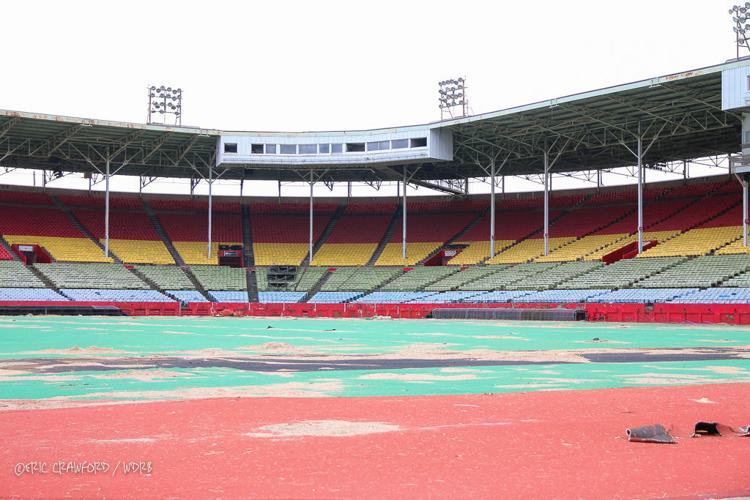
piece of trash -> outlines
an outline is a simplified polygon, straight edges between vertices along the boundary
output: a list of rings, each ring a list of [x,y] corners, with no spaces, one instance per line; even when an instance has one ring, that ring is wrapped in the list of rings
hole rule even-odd
[[[711,436],[720,436],[721,434],[718,428],[718,423],[714,422],[696,422],[693,435],[690,437]]]
[[[660,443],[671,444],[676,443],[674,439],[661,424],[654,424],[656,425],[645,426],[628,429],[626,431],[629,441],[634,442],[639,442]]]
[[[744,437],[750,437],[750,425],[746,425],[748,426],[743,426],[739,428],[739,436]]]

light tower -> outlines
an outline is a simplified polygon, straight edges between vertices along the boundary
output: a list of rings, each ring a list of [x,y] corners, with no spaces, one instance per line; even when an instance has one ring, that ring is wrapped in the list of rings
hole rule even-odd
[[[174,115],[174,125],[181,125],[182,107],[182,89],[178,88],[166,87],[162,85],[158,87],[153,85],[148,88],[148,100],[149,98],[147,123],[151,124],[155,122],[154,115],[161,115],[161,123],[167,124],[167,115]]]
[[[735,25],[733,28],[736,36],[736,58],[740,59],[740,49],[744,47],[750,51],[750,43],[747,37],[750,32],[750,24],[746,24],[750,18],[750,2],[747,2],[743,5],[735,5],[729,12]]]
[[[439,105],[441,113],[441,120],[445,119],[446,113],[450,119],[458,116],[462,117],[468,115],[468,100],[466,94],[466,79],[463,77],[455,79],[450,79],[439,82]],[[460,116],[458,113],[454,114],[454,108],[460,108]]]

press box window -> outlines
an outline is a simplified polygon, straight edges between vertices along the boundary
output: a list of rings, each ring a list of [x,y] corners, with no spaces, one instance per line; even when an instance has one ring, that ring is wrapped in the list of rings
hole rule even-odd
[[[331,153],[342,153],[342,144],[331,144]]]
[[[264,152],[264,148],[263,144],[252,144],[251,147],[251,154],[263,154]]]
[[[330,152],[330,145],[328,144],[319,144],[319,153],[322,154],[329,154]]]
[[[268,154],[276,154],[277,152],[277,145],[275,144],[266,144],[265,147],[265,153]]]
[[[368,142],[367,145],[367,150],[370,151],[375,151],[386,150],[390,149],[390,141],[378,141],[376,142]]]
[[[349,152],[364,152],[365,150],[365,143],[346,143],[346,151]]]
[[[391,141],[391,148],[394,149],[404,149],[409,147],[409,143],[408,139],[401,139],[399,140],[395,140]]]
[[[316,154],[317,152],[317,144],[300,144],[299,147],[299,154]]]
[[[297,150],[297,145],[281,144],[280,147],[280,153],[283,154],[296,154]]]
[[[410,140],[410,147],[413,148],[422,147],[426,147],[427,145],[427,139],[425,138],[413,138],[411,139]]]
[[[224,146],[224,153],[237,153],[238,151],[238,147],[237,143],[225,143]]]

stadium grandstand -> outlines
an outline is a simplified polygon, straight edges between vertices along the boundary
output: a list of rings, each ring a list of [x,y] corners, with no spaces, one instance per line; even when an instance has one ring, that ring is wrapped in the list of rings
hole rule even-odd
[[[0,302],[141,302],[261,304],[306,302],[311,304],[672,303],[748,303],[750,295],[750,258],[747,242],[747,186],[744,135],[750,122],[743,111],[750,61],[740,60],[490,113],[415,126],[339,133],[256,133],[112,122],[0,110],[0,165],[6,169],[38,169],[47,173],[78,172],[89,176],[138,175],[144,185],[155,177],[187,178],[212,184],[217,179],[295,181],[310,184],[310,197],[196,196],[120,193],[90,191],[4,186],[0,190]],[[315,183],[399,181],[399,197],[312,197]],[[713,158],[718,175],[669,181],[644,182],[645,171],[670,169],[698,158]],[[496,192],[506,176],[539,176],[544,190],[526,193]],[[583,172],[595,172],[596,188],[551,190],[552,176],[575,176]],[[600,171],[627,166],[638,183],[632,186],[602,187]],[[484,178],[491,186],[490,194],[469,193],[469,178]],[[439,196],[407,197],[406,184],[444,192]]]

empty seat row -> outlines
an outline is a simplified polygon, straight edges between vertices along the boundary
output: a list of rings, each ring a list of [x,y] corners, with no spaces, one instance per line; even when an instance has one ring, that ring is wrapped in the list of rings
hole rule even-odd
[[[266,291],[258,294],[260,303],[297,303],[305,296],[305,292],[283,291],[280,292]]]
[[[160,289],[171,290],[193,290],[195,287],[186,274],[181,268],[175,265],[139,265],[134,268],[149,280],[156,284]]]
[[[321,304],[332,304],[349,302],[364,295],[364,292],[351,291],[347,292],[343,291],[331,292],[325,292],[321,291],[312,296],[308,301],[308,303]]]
[[[410,270],[382,286],[382,290],[405,291],[419,290],[430,284],[458,271],[458,268],[450,266],[438,266],[434,267],[417,267]]]
[[[113,264],[52,263],[48,264],[40,263],[33,266],[38,270],[59,288],[102,289],[149,289],[149,285],[122,265]]]
[[[703,256],[687,260],[638,282],[633,286],[641,288],[660,288],[693,287],[701,288],[714,286],[718,283],[731,277],[750,270],[750,255],[736,254],[738,255],[717,255]]]
[[[72,300],[77,301],[112,302],[172,302],[173,299],[155,290],[132,290],[110,289],[91,289],[72,288],[68,289],[61,289],[61,293]]]
[[[358,268],[336,268],[330,275],[328,279],[322,286],[321,291],[370,291],[379,287],[384,283],[403,273],[403,269],[392,267],[362,267]]]
[[[662,303],[669,302],[676,298],[687,295],[697,290],[694,288],[662,288],[660,289],[622,289],[609,292],[595,297],[589,300],[589,302],[608,303]]]
[[[242,268],[237,268],[221,266],[211,266],[197,265],[190,268],[196,278],[206,290],[221,290],[225,291],[232,290],[247,290],[247,283],[246,270]]]
[[[0,287],[4,287],[21,288],[25,287],[34,288],[45,288],[46,286],[29,268],[19,261],[0,261]]]
[[[48,288],[24,288],[4,287],[0,289],[0,301],[68,301],[68,298]]]

